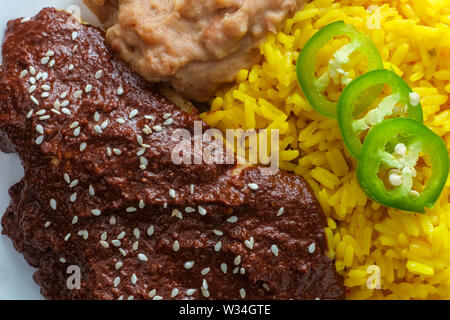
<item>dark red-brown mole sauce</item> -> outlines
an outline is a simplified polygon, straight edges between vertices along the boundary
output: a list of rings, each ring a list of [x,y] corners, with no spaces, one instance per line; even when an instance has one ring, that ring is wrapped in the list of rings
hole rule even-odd
[[[31,265],[39,269],[34,276],[45,297],[52,299],[343,299],[345,294],[342,278],[335,271],[334,264],[327,256],[328,249],[324,231],[324,215],[310,188],[301,177],[281,172],[274,175],[265,175],[260,167],[210,164],[174,164],[170,154],[179,142],[171,138],[176,129],[185,129],[192,134],[197,112],[186,112],[164,98],[120,61],[105,43],[104,32],[97,28],[80,24],[67,13],[45,8],[33,19],[19,19],[9,22],[3,47],[3,64],[0,75],[0,148],[6,152],[17,152],[25,169],[24,179],[10,189],[11,203],[2,220],[3,231]],[[77,266],[81,273],[81,288],[72,290],[66,284],[68,266]]]

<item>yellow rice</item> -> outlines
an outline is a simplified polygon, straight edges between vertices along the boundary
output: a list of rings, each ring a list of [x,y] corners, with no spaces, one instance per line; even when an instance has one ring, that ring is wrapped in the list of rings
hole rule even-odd
[[[239,71],[233,88],[223,89],[211,103],[211,111],[202,115],[202,119],[210,125],[223,130],[230,128],[259,129],[263,128],[280,129],[280,148],[281,168],[304,176],[315,192],[327,217],[328,226],[325,230],[330,248],[330,257],[334,259],[337,271],[344,277],[349,299],[450,299],[450,178],[437,204],[424,215],[407,213],[384,207],[367,199],[359,187],[355,175],[355,162],[345,149],[336,121],[322,117],[311,108],[298,86],[295,70],[295,64],[299,51],[317,30],[333,21],[343,20],[371,37],[381,54],[386,66],[401,75],[420,96],[424,112],[425,124],[442,137],[450,149],[450,106],[448,99],[450,92],[450,0],[342,0],[315,0],[286,22],[280,33],[270,36],[260,47],[262,62],[251,69]],[[369,289],[367,285],[368,269],[373,264],[381,269],[381,289]],[[374,21],[377,10],[367,10],[370,5],[378,5],[380,9],[380,28],[374,28],[367,21]],[[430,171],[424,167],[421,174],[426,178]]]

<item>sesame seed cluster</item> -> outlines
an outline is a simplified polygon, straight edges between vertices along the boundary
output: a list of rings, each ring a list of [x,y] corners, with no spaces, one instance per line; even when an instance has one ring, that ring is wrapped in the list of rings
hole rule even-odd
[[[326,253],[323,213],[306,183],[299,177],[282,173],[270,176],[257,167],[236,168],[230,165],[175,165],[169,156],[176,144],[171,138],[174,131],[181,128],[191,130],[198,117],[195,112],[186,112],[159,95],[153,88],[128,69],[105,43],[104,33],[96,27],[68,24],[69,14],[53,9],[44,9],[35,17],[10,21],[3,48],[3,66],[0,70],[0,149],[18,153],[25,168],[25,177],[10,190],[12,201],[2,221],[4,230],[31,265],[38,268],[35,278],[47,298],[66,299],[335,299],[343,298],[343,285]],[[72,264],[82,269],[82,288],[70,291],[65,284],[66,270]]]

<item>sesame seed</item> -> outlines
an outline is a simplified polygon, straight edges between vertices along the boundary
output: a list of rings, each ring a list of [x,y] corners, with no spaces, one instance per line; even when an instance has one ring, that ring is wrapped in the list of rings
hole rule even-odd
[[[43,58],[42,58],[40,62],[41,62],[41,64],[45,65],[49,62],[50,58],[49,57],[45,57]]]
[[[126,256],[127,255],[124,249],[120,248],[118,249],[120,253],[124,256]]]
[[[124,89],[121,87],[120,86],[117,90],[117,93],[119,96],[123,94],[124,93]]]
[[[29,70],[23,70],[20,74],[20,78],[23,78],[27,76],[29,72],[27,71]]]
[[[279,216],[283,215],[284,211],[285,211],[284,207],[281,207],[278,211],[277,216]]]
[[[118,287],[121,281],[120,277],[116,277],[114,280],[114,287]]]
[[[115,121],[120,124],[124,124],[125,122],[125,120],[121,118],[117,118]]]
[[[100,239],[104,241],[108,240],[107,239],[107,232],[106,231],[102,233]]]
[[[157,295],[153,297],[153,300],[162,300],[163,298],[164,297],[160,296]]]
[[[71,129],[75,128],[79,126],[79,122],[78,121],[74,121],[76,122],[73,122],[70,126]]]
[[[48,85],[42,85],[41,88],[46,91],[50,91],[51,89],[52,88]]]
[[[84,142],[83,141],[80,145],[80,149],[79,147],[80,152],[82,152],[86,150],[87,144]]]
[[[66,241],[66,242],[70,239],[71,235],[70,233],[69,233],[65,236],[64,241]]]
[[[116,239],[113,239],[112,241],[111,239],[111,243],[116,247],[120,247],[121,245],[121,241]]]
[[[137,157],[138,155],[139,157],[143,155],[144,153],[145,155],[146,149],[145,148],[141,148],[137,153]]]
[[[50,57],[51,57],[55,55],[54,51],[50,50],[45,54],[45,56]]]
[[[41,79],[42,77],[42,72],[38,72],[37,76],[36,74],[36,79],[37,81]]]
[[[126,234],[123,230],[117,237],[117,239],[121,239],[120,240],[124,239],[124,238]]]
[[[34,109],[31,109],[27,114],[27,116],[26,116],[28,119],[31,118],[34,112]]]
[[[217,242],[217,243],[214,248],[215,251],[218,252],[220,251],[222,246],[222,242],[221,241]]]
[[[45,115],[40,117],[39,116],[39,120],[44,121],[50,119],[50,116],[49,115]]]
[[[44,131],[43,126],[38,124],[37,126],[36,124],[36,131],[41,134],[44,134]]]
[[[153,126],[153,130],[157,132],[160,132],[164,129],[162,127],[157,125],[158,126]]]
[[[154,233],[154,227],[152,224],[147,230],[147,234],[148,236],[152,236]]]
[[[206,280],[207,279],[203,279],[202,284],[202,288],[203,288],[207,290],[208,288],[208,284]]]
[[[143,117],[147,120],[154,120],[154,116],[150,115],[146,115]]]
[[[122,153],[120,149],[114,148],[113,151],[116,155],[121,155]]]
[[[100,242],[101,246],[105,248],[109,248],[109,245],[106,241],[102,240]]]
[[[136,284],[138,280],[137,276],[135,276],[137,275],[133,273],[131,278],[131,282],[132,284]]]
[[[34,76],[35,74],[36,76],[36,69],[32,66],[30,66],[29,69],[29,73]]]
[[[239,265],[241,262],[241,256],[239,255],[235,257],[234,262],[235,265]]]
[[[239,220],[238,219],[236,216],[232,216],[226,220],[230,223],[235,223]]]
[[[205,275],[209,273],[210,272],[210,268],[208,267],[206,268],[204,268],[201,272],[202,275]]]
[[[206,209],[202,208],[204,207],[198,206],[198,211],[200,215],[205,216],[207,213]]]
[[[195,209],[191,207],[186,207],[185,210],[186,213],[191,213],[195,212]]]
[[[239,267],[235,267],[233,270],[233,274],[237,274],[239,271]]]
[[[201,286],[201,291],[204,297],[207,298],[210,296],[209,291],[206,289],[202,287]]]
[[[245,274],[245,268],[241,267],[239,271],[240,274],[243,275]]]
[[[107,154],[110,158],[112,155],[112,151],[110,147],[108,147],[106,148]]]
[[[135,251],[137,251],[139,247],[139,241],[135,241],[133,244],[132,249]]]
[[[171,297],[173,298],[178,295],[179,291],[177,288],[174,288],[171,293]]]
[[[133,231],[133,235],[138,239],[139,239],[141,234],[139,229],[137,228],[136,227]]]
[[[101,211],[98,209],[95,209],[91,210],[91,213],[95,216],[100,216],[101,215]]]
[[[102,129],[106,129],[109,124],[109,120],[106,120],[102,122],[101,127]]]
[[[169,196],[172,198],[176,198],[176,191],[172,189],[170,189],[169,192]]]
[[[135,117],[138,113],[138,111],[139,110],[135,109],[131,111],[129,115],[129,119],[131,119]]]
[[[46,228],[48,228],[51,224],[51,222],[49,221],[47,221],[44,226]]]
[[[180,219],[183,219],[182,213],[177,209],[174,209],[172,212],[172,216],[175,216]]]
[[[218,236],[223,236],[223,232],[219,230],[213,230],[214,233]]]
[[[58,115],[62,115],[60,114],[62,113],[57,110],[53,108],[50,110],[50,111]]]
[[[244,244],[247,248],[251,250],[253,249],[253,245],[249,240],[245,240]]]
[[[134,207],[128,207],[126,210],[126,212],[131,213],[135,212],[138,210]]]
[[[109,220],[109,222],[111,225],[115,225],[116,224],[116,220],[115,216],[111,216]]]
[[[144,262],[148,261],[148,260],[147,256],[141,253],[139,255],[138,253],[138,258],[139,260]]]
[[[31,94],[30,99],[33,100],[31,101],[37,105],[39,105],[39,101],[32,95]]]
[[[61,107],[67,107],[69,105],[69,101],[68,100],[64,100],[61,104]]]
[[[222,263],[220,267],[222,272],[225,274],[227,273],[227,265],[224,263]]]
[[[167,119],[171,117],[173,115],[170,113],[165,113],[163,116],[164,119]]]
[[[78,34],[75,30],[73,33],[72,31],[71,38],[74,42],[78,36]]]
[[[70,178],[70,177],[66,172],[64,175],[64,179],[69,185],[71,183]]]
[[[70,185],[70,188],[76,187],[78,185],[79,181],[80,180],[76,179],[72,181]]]
[[[99,125],[95,125],[94,127],[94,131],[95,131],[100,134],[102,133],[102,130],[100,126]]]
[[[29,94],[33,93],[36,89],[36,85],[33,85],[29,87],[28,92]]]
[[[73,134],[76,138],[77,137],[80,135],[81,131],[81,127],[78,127],[74,130]]]
[[[98,70],[95,74],[95,78],[98,79],[100,79],[101,78],[103,74],[103,70]]]
[[[120,261],[115,264],[115,269],[118,270],[123,266],[123,263]]]
[[[186,291],[186,295],[188,296],[192,296],[195,292],[197,290],[193,289],[189,289]]]
[[[259,189],[259,186],[257,184],[253,183],[249,183],[248,186],[250,189],[255,191]]]
[[[78,216],[74,216],[72,220],[72,224],[77,224],[78,222]]]
[[[189,261],[184,264],[184,268],[188,270],[191,269],[192,269],[193,265],[194,267],[195,262],[193,261]]]
[[[83,92],[82,90],[78,90],[74,92],[74,98],[79,99],[77,98],[81,98],[81,97],[83,93]]]
[[[61,111],[63,113],[67,115],[71,115],[71,111],[70,110],[66,108],[62,108]]]
[[[62,258],[61,258],[58,260],[62,263],[66,263],[66,259]]]
[[[40,135],[35,141],[36,144],[38,145],[42,144],[42,143],[44,140],[44,136],[42,135]]]
[[[83,235],[83,239],[86,240],[88,239],[89,235],[88,231],[86,230],[85,230]]]
[[[263,287],[266,291],[270,291],[270,288],[268,284],[267,283],[263,283],[262,285]]]
[[[88,93],[90,93],[92,91],[93,87],[91,84],[88,84],[85,88],[85,92]]]
[[[36,84],[36,79],[37,78],[31,77],[30,76],[29,81],[32,85]]]
[[[70,64],[68,68],[69,72],[70,71],[74,69],[74,65],[72,64]]]
[[[273,254],[273,255],[277,256],[279,255],[279,251],[278,247],[274,244],[273,244],[270,249]]]
[[[175,240],[173,244],[173,251],[178,252],[180,248],[180,245],[178,241],[179,240]]]
[[[139,135],[136,137],[136,139],[139,145],[142,145],[144,142],[143,137]]]
[[[170,118],[168,119],[162,124],[168,126],[172,124],[174,123],[172,122],[174,122],[172,118]]]
[[[143,129],[141,130],[145,133],[143,134],[149,135],[153,132],[152,131],[150,127],[146,124],[145,124]]]
[[[312,254],[315,252],[316,248],[316,244],[314,243],[313,243],[308,247],[308,251],[311,255]]]
[[[42,80],[45,81],[48,79],[48,73],[47,72],[43,72],[42,75]]]
[[[244,288],[241,288],[239,291],[240,295],[242,299],[245,299],[246,295],[246,292]]]
[[[70,200],[72,203],[76,201],[77,197],[77,193],[73,193],[70,197]]]
[[[156,293],[156,289],[154,289],[150,291],[148,295],[150,297],[148,298],[152,298],[155,297]]]
[[[50,64],[48,64],[50,68],[54,66],[55,64],[55,60],[53,59],[48,63]]]

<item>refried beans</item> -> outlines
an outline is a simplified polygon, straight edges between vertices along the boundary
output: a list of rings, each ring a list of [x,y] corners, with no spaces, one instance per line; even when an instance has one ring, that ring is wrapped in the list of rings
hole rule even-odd
[[[186,98],[206,102],[222,84],[232,81],[239,70],[255,64],[259,60],[258,46],[268,32],[276,32],[279,25],[288,15],[301,7],[305,0],[134,0],[83,0],[107,27],[107,40],[120,55],[122,59],[129,63],[141,76],[152,82],[167,82]]]

